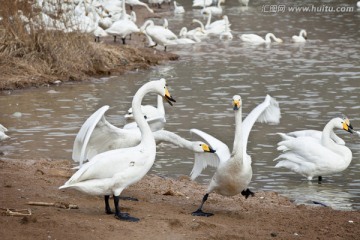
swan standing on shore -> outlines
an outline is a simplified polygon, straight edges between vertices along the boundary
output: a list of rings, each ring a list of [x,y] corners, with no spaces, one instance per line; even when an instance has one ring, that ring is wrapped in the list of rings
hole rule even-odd
[[[306,30],[302,29],[299,34],[300,35],[296,35],[292,36],[292,41],[296,43],[301,43],[306,42],[307,38],[307,34]]]
[[[140,30],[135,23],[128,18],[126,13],[125,4],[125,0],[124,0],[122,6],[122,15],[120,19],[112,24],[109,28],[105,30],[108,34],[114,36],[114,42],[116,41],[116,37],[119,36],[121,37],[123,44],[125,44],[125,40],[127,35],[131,35],[133,33],[140,32]]]
[[[206,193],[203,198],[200,207],[191,215],[198,216],[204,216],[208,217],[214,215],[211,213],[206,213],[201,210],[210,193],[214,191],[225,196],[232,196],[240,193],[246,198],[255,194],[247,188],[251,180],[252,176],[251,158],[247,153],[247,143],[249,134],[253,125],[256,121],[274,123],[278,123],[280,119],[280,110],[278,104],[274,99],[267,95],[263,103],[262,103],[252,110],[242,123],[242,101],[239,95],[233,96],[233,108],[235,112],[235,135],[232,152],[230,152],[229,147],[224,143],[208,134],[197,129],[192,129],[191,132],[197,135],[210,145],[217,152],[213,155],[204,157],[203,154],[196,154],[195,162],[191,174],[191,178],[195,179],[207,165],[217,167],[216,171],[209,185]]]
[[[173,40],[177,39],[177,37],[173,32],[168,29],[167,29],[162,26],[156,26],[152,20],[147,20],[142,26],[140,29],[140,31],[145,33],[152,38],[153,41],[162,46],[164,46],[164,50],[166,51],[166,46],[169,45],[169,40]]]
[[[141,134],[141,142],[137,146],[129,148],[118,149],[104,152],[93,157],[90,162],[85,164],[62,186],[58,189],[71,188],[93,195],[105,195],[105,210],[108,215],[112,213],[109,203],[109,195],[114,194],[115,217],[120,220],[135,222],[140,220],[127,214],[120,212],[119,203],[119,198],[122,191],[129,186],[141,180],[150,169],[155,161],[156,151],[156,144],[151,129],[141,113],[140,105],[143,98],[147,93],[154,92],[164,97],[169,101],[175,101],[168,92],[165,79],[156,81],[152,81],[145,84],[138,90],[133,99],[132,104],[134,117],[139,127]]]
[[[258,35],[254,34],[244,34],[240,35],[240,39],[245,42],[255,44],[271,43],[271,39],[278,43],[282,43],[283,42],[280,38],[274,37],[276,36],[272,33],[267,33],[265,37],[265,39]]]
[[[281,135],[283,139],[282,141],[278,143],[278,150],[284,152],[273,161],[281,160],[276,164],[275,168],[284,167],[305,177],[310,181],[314,176],[318,176],[318,181],[321,182],[323,175],[329,175],[343,171],[348,167],[352,159],[352,153],[350,149],[343,145],[336,143],[332,138],[332,133],[335,128],[344,130],[351,133],[354,132],[349,120],[346,118],[341,118],[337,117],[330,120],[325,126],[322,133],[321,140],[313,137],[305,136],[295,138],[285,134]]]

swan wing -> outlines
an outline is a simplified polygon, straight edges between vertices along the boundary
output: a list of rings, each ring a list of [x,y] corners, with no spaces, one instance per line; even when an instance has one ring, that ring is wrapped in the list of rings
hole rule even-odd
[[[99,154],[95,156],[88,162],[83,165],[61,188],[67,187],[77,183],[90,180],[101,179],[105,180],[113,177],[116,175],[122,174],[133,171],[131,168],[142,168],[146,163],[152,156],[149,152],[141,150],[140,145],[134,147],[112,150],[105,152]]]
[[[281,160],[275,167],[286,166],[286,165],[293,166],[297,166],[301,169],[305,169],[311,166],[315,169],[326,171],[330,171],[338,166],[341,166],[343,163],[344,156],[338,154],[331,149],[323,146],[318,140],[312,137],[300,137],[296,138],[282,141],[278,143],[278,148],[284,148],[285,152],[275,159],[274,161]],[[289,169],[293,169],[293,167]]]
[[[253,126],[256,121],[263,123],[267,123],[278,124],[280,120],[281,116],[281,114],[278,102],[273,98],[269,95],[267,95],[263,103],[260,104],[251,111],[244,120],[242,124],[243,132],[242,130],[243,134],[244,153],[248,152],[247,151],[247,144],[249,135],[251,130]]]
[[[195,153],[195,159],[193,168],[190,175],[191,175],[191,179],[194,179],[200,175],[203,169],[204,169],[209,165],[214,167],[218,166],[220,162],[224,162],[228,160],[229,159],[231,154],[229,149],[228,146],[219,140],[208,134],[200,130],[196,129],[191,129],[190,132],[195,135],[199,137],[205,142],[212,148],[216,150],[215,154],[207,153]]]
[[[104,115],[107,110],[109,109],[109,105],[105,105],[92,114],[84,123],[76,136],[73,146],[72,158],[75,162],[79,162],[81,166],[83,161],[87,160],[86,159],[86,148],[93,131],[98,123]]]

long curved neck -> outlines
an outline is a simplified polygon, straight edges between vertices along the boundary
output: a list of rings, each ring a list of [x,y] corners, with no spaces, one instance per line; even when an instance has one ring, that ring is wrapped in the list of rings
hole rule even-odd
[[[209,27],[211,23],[212,14],[210,10],[209,15],[207,21],[206,26]]]
[[[204,26],[202,22],[196,19],[195,19],[192,21],[198,23],[201,27],[202,31],[206,31],[205,30]]]
[[[135,120],[141,132],[142,138],[141,143],[146,142],[155,145],[155,141],[150,128],[142,113],[141,108],[141,103],[143,98],[149,91],[148,87],[147,87],[149,83],[146,84],[142,86],[137,92],[133,98],[132,104],[133,114]]]
[[[163,142],[169,142],[173,144],[182,148],[187,148],[185,149],[193,150],[193,142],[187,140],[172,132],[164,130],[158,130],[160,131],[153,132],[154,137],[156,142],[158,143]]]
[[[157,95],[157,108],[160,113],[164,116],[165,116],[165,110],[163,102],[163,97],[159,95]]]
[[[276,37],[273,35],[275,34],[269,33],[267,35],[266,33],[265,40],[267,42],[271,42],[271,37],[275,42]]]
[[[122,0],[122,12],[121,19],[126,19],[126,14],[125,1],[127,0]]]
[[[347,151],[348,149],[344,146],[338,144],[334,142],[331,138],[331,137],[334,133],[333,130],[335,127],[335,125],[333,121],[330,121],[330,122],[326,124],[323,130],[321,138],[321,144],[327,148],[338,154],[343,156],[349,152],[350,152],[350,161],[351,159],[351,150]]]
[[[232,154],[233,154],[235,158],[242,158],[243,156],[242,136],[242,107],[239,108],[239,109],[235,111],[235,134],[234,138],[233,149]]]

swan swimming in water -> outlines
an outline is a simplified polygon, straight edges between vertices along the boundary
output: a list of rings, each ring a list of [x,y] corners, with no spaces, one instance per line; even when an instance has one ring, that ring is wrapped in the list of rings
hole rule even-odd
[[[292,41],[296,43],[301,43],[306,42],[307,38],[307,34],[306,30],[302,29],[299,34],[300,35],[296,35],[292,36]]]
[[[265,39],[258,35],[254,34],[244,34],[240,35],[240,39],[245,42],[255,44],[271,43],[271,39],[278,43],[282,43],[283,42],[282,39],[275,37],[276,36],[272,33],[267,33],[265,37]]]
[[[164,97],[169,101],[175,101],[168,92],[165,79],[156,81],[152,81],[145,84],[138,90],[133,99],[132,104],[134,117],[139,127],[141,134],[141,142],[134,147],[118,149],[104,152],[93,157],[89,162],[85,164],[62,186],[58,189],[72,188],[91,195],[105,195],[105,210],[108,215],[112,213],[109,203],[109,197],[112,193],[114,197],[115,215],[116,219],[132,222],[139,221],[139,218],[131,217],[129,214],[120,212],[119,203],[119,198],[122,191],[129,186],[141,180],[150,169],[155,161],[156,151],[156,144],[151,129],[141,113],[140,105],[143,98],[148,92],[154,92]]]
[[[185,10],[183,6],[176,5],[178,4],[176,3],[178,2],[174,1],[174,13],[176,14],[180,14],[185,13]]]
[[[235,114],[235,135],[232,152],[230,152],[229,147],[219,140],[204,132],[197,129],[192,129],[191,133],[198,135],[216,151],[214,155],[204,157],[203,154],[196,154],[195,162],[191,174],[191,178],[195,179],[207,165],[217,167],[216,171],[203,198],[200,207],[191,215],[198,216],[211,216],[214,214],[202,212],[202,208],[209,195],[213,191],[225,196],[232,196],[240,193],[247,198],[255,194],[247,188],[251,180],[252,176],[251,158],[247,153],[247,141],[252,127],[256,121],[274,123],[278,123],[280,119],[280,110],[278,104],[274,99],[267,95],[264,101],[250,112],[243,122],[242,119],[242,101],[239,95],[233,96],[233,107]]]
[[[221,8],[221,3],[225,2],[225,0],[218,0],[218,2],[216,6],[212,6],[206,7],[204,6],[200,13],[205,15],[210,13],[210,11],[212,15],[221,15],[223,11],[222,6]]]
[[[352,151],[344,145],[336,143],[333,139],[333,129],[341,129],[351,133],[354,132],[352,127],[348,118],[342,118],[338,117],[330,120],[325,126],[322,132],[321,139],[307,136],[293,137],[282,133],[282,141],[278,143],[278,150],[284,152],[273,161],[281,160],[274,166],[277,168],[284,167],[305,177],[311,181],[313,177],[317,176],[320,183],[323,175],[330,175],[345,170],[349,165],[352,159]]]

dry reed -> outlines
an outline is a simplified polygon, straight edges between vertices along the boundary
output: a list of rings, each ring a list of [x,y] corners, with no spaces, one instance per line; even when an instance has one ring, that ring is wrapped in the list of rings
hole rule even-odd
[[[92,75],[107,73],[112,70],[117,69],[129,65],[129,61],[139,61],[134,67],[146,67],[146,65],[156,64],[160,59],[151,60],[141,56],[145,50],[141,52],[137,49],[128,46],[124,46],[95,43],[93,37],[88,34],[77,32],[66,32],[59,30],[48,30],[43,22],[34,21],[30,19],[37,19],[41,13],[40,9],[34,8],[31,0],[3,0],[0,9],[0,15],[2,19],[0,22],[0,89],[8,89],[19,88],[49,84],[57,80],[65,81],[70,80],[76,81],[85,79]],[[57,19],[67,25],[66,19],[62,17],[61,5],[58,1],[59,10],[53,18]]]

